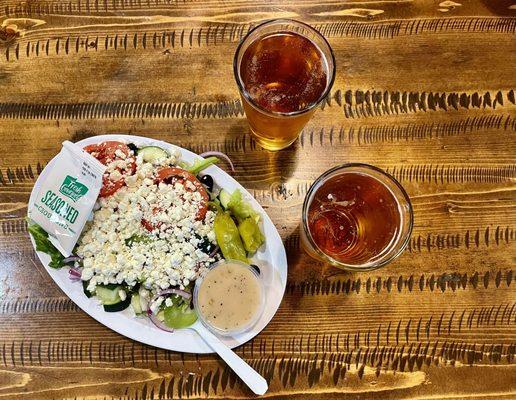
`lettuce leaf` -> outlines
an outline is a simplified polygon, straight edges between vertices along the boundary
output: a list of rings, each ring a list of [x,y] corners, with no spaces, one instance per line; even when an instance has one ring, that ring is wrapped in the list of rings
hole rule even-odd
[[[64,266],[63,259],[64,261],[64,257],[50,241],[48,238],[48,233],[42,228],[38,225],[34,223],[30,224],[29,222],[28,231],[32,236],[36,244],[36,250],[48,254],[51,258],[49,265],[52,268],[60,268]]]

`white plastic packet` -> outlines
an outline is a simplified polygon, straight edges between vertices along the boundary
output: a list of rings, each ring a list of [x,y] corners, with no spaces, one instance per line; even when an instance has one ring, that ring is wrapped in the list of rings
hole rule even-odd
[[[102,177],[107,167],[101,163],[79,146],[66,140],[48,176],[42,183],[35,202],[29,205],[28,217],[44,229],[49,235],[49,241],[66,257],[70,256],[88,218],[92,211],[102,186]]]

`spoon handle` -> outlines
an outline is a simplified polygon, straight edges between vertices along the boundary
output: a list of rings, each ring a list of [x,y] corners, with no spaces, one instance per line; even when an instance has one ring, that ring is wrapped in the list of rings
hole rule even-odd
[[[202,338],[227,364],[255,394],[262,395],[267,391],[268,387],[267,381],[256,371],[233,351],[223,343],[210,331],[201,325],[194,326],[194,329]]]

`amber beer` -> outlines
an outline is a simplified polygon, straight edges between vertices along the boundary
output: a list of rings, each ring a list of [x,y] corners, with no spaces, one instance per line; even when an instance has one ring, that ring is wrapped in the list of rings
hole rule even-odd
[[[408,242],[412,227],[412,209],[409,198],[401,186],[393,177],[374,167],[363,164],[347,164],[330,170],[318,178],[307,194],[303,210],[302,244],[308,253],[318,259],[329,262],[345,269],[364,270],[377,268],[391,261],[400,254]]]
[[[275,20],[264,23],[253,30],[243,39],[236,52],[234,66],[236,79],[240,89],[243,105],[252,133],[259,144],[269,150],[280,150],[292,144],[315,111],[316,107],[327,95],[333,82],[335,65],[331,49],[324,37],[308,25],[292,20]]]

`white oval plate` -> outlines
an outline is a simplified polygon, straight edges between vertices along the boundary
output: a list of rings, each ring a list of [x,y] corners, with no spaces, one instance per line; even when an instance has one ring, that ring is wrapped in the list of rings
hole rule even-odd
[[[178,330],[172,333],[165,332],[155,327],[147,317],[136,317],[130,308],[118,313],[106,313],[95,298],[88,298],[84,295],[81,282],[73,282],[69,279],[68,268],[54,269],[47,266],[51,258],[45,253],[37,252],[39,258],[52,278],[68,297],[84,311],[99,322],[122,335],[143,343],[165,349],[182,352],[195,353],[209,353],[213,352],[195,332],[188,329]],[[262,216],[264,234],[266,238],[266,243],[253,258],[253,262],[259,266],[263,276],[266,292],[266,304],[263,315],[251,331],[231,337],[222,339],[225,344],[233,348],[247,342],[264,329],[276,312],[281,302],[285,290],[287,277],[287,262],[285,250],[281,239],[273,223],[259,204],[238,182],[217,166],[211,166],[203,172],[210,174],[218,186],[231,192],[236,189],[240,190],[243,195]],[[192,163],[197,156],[188,150],[160,141],[138,136],[122,135],[101,135],[82,140],[76,143],[83,146],[108,140],[116,140],[128,143],[132,142],[139,146],[144,145],[155,145],[171,151],[177,149],[181,152],[183,161]],[[29,204],[33,203],[35,195],[46,178],[55,161],[55,157],[48,164],[39,176],[31,193]],[[31,236],[32,245],[36,247]]]

